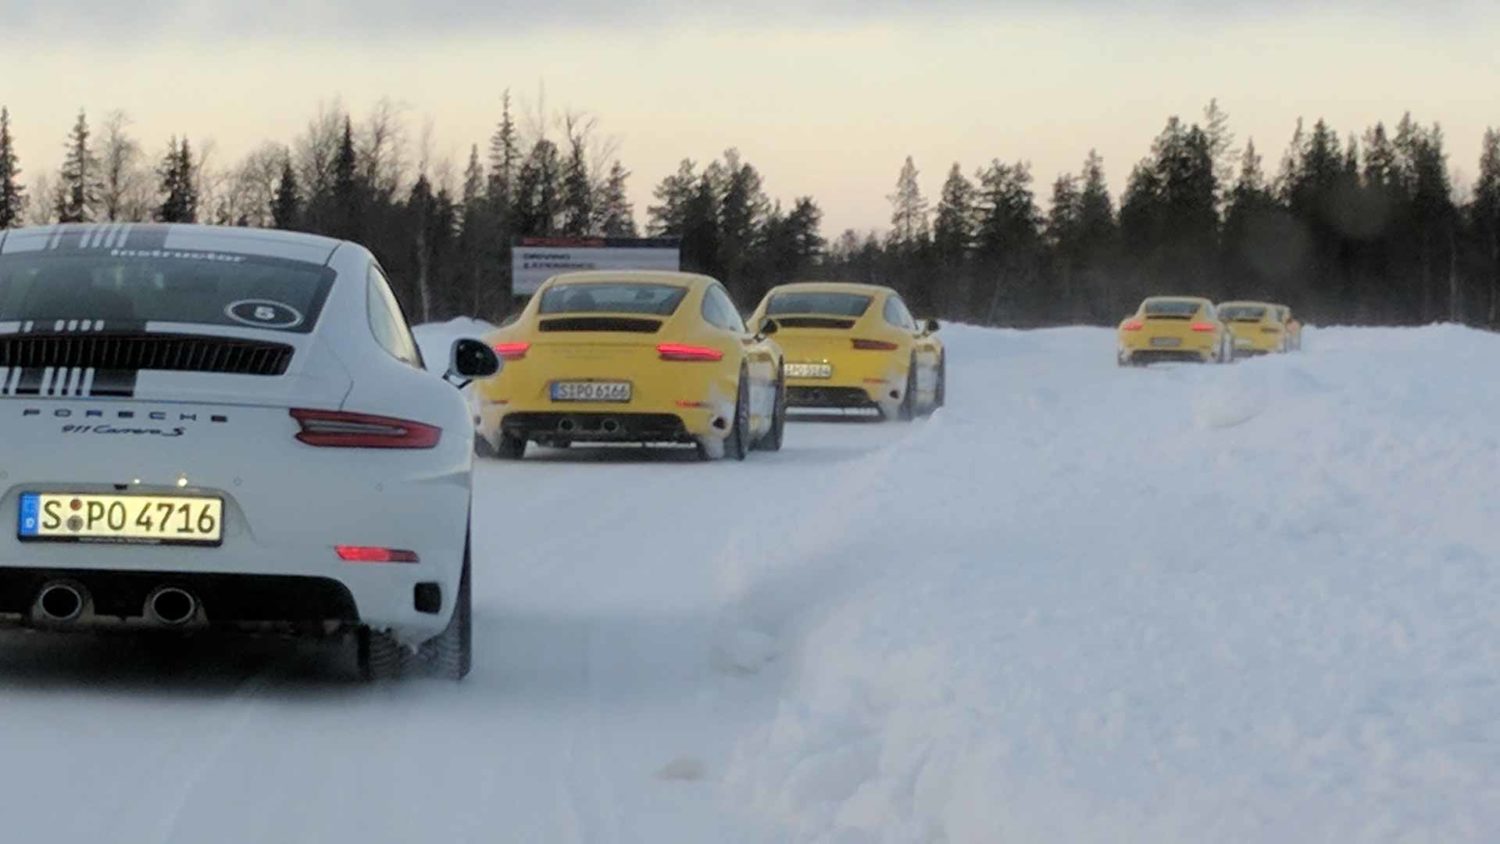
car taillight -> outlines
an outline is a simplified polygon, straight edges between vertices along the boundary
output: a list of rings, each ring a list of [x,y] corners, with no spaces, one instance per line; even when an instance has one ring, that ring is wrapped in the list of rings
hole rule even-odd
[[[302,427],[295,439],[310,446],[344,448],[411,449],[431,449],[439,443],[442,431],[437,427],[407,420],[349,412],[302,409],[291,409],[290,414]]]
[[[1144,327],[1144,322],[1140,320],[1129,320],[1122,325],[1122,329],[1125,331],[1141,331]]]
[[[339,545],[335,547],[336,555],[345,562],[358,563],[420,563],[419,557],[415,551],[380,547]]]
[[[897,343],[884,341],[865,339],[853,339],[852,344],[854,349],[859,350],[882,351],[896,351],[899,347]]]
[[[710,347],[671,343],[664,343],[657,346],[660,359],[667,361],[696,362],[716,362],[723,360],[724,354],[721,350]]]
[[[1200,322],[1191,324],[1191,330],[1195,332],[1204,333],[1212,332],[1216,330],[1216,325],[1209,323],[1204,323]]]
[[[493,349],[502,360],[511,361],[523,359],[529,350],[531,344],[527,342],[503,342],[494,344]]]

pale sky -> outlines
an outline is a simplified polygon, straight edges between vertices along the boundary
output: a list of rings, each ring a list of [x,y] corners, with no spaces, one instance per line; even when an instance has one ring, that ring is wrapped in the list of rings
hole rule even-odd
[[[914,155],[931,202],[954,160],[970,171],[992,159],[1032,161],[1042,204],[1057,173],[1076,170],[1091,147],[1099,148],[1116,191],[1170,114],[1195,118],[1214,96],[1229,113],[1239,144],[1252,135],[1273,173],[1299,116],[1324,117],[1344,135],[1411,110],[1420,121],[1442,123],[1459,179],[1473,178],[1483,130],[1500,124],[1500,3],[1420,3],[1376,0],[1314,4],[1281,0],[1233,5],[1212,0],[957,0],[735,4],[665,0],[634,4],[378,0],[126,3],[115,0],[0,0],[0,50],[6,69],[0,102],[11,109],[26,181],[60,165],[63,141],[80,106],[97,121],[114,108],[128,112],[136,135],[154,156],[174,133],[211,143],[221,166],[268,140],[292,141],[323,102],[338,98],[359,116],[384,96],[404,107],[414,141],[430,121],[438,153],[461,166],[471,143],[485,144],[498,116],[500,92],[509,86],[522,101],[588,112],[619,142],[642,224],[652,187],[685,157],[705,162],[732,146],[761,171],[773,199],[813,194],[825,212],[824,235],[888,225],[888,195],[905,156]]]

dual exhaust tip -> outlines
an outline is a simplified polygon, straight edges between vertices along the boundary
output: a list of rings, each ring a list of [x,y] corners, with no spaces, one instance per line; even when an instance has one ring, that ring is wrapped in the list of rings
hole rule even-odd
[[[59,581],[46,584],[39,593],[35,607],[36,616],[51,624],[68,624],[78,621],[91,606],[91,600],[83,588],[70,582]],[[143,615],[153,624],[170,627],[182,626],[194,620],[198,616],[199,604],[195,596],[185,590],[165,585],[156,589],[146,598]]]
[[[562,434],[573,434],[579,429],[578,423],[573,418],[564,418],[557,424],[557,431]],[[622,427],[618,420],[612,418],[604,420],[601,424],[600,429],[604,434],[613,435],[621,431]]]

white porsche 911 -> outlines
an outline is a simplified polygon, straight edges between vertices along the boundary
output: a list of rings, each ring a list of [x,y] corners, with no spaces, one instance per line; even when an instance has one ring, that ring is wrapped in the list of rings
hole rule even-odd
[[[473,425],[466,401],[450,383],[428,372],[386,278],[369,251],[351,243],[283,232],[174,225],[76,225],[0,232],[0,516],[15,526],[0,532],[0,623],[52,630],[108,628],[188,631],[222,629],[322,636],[355,635],[360,673],[369,678],[399,675],[416,666],[457,679],[468,673],[471,658],[469,520]],[[500,364],[486,343],[462,339],[453,344],[446,380],[458,384],[495,373]]]

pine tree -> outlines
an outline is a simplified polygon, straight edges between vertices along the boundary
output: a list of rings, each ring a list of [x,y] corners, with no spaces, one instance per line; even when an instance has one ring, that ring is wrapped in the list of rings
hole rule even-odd
[[[100,164],[89,144],[91,135],[85,111],[80,111],[75,125],[70,133],[65,160],[59,178],[54,203],[57,219],[62,223],[92,222],[96,210],[100,189]]]
[[[961,303],[966,301],[968,293],[968,262],[974,242],[976,214],[974,205],[975,189],[973,184],[963,173],[960,164],[954,162],[944,183],[936,210],[933,228],[933,251],[938,278],[933,290],[932,303],[938,314],[946,318],[960,316]]]
[[[617,159],[613,164],[599,193],[596,228],[606,237],[632,238],[638,235],[633,209],[629,201],[627,191],[627,181],[629,173]]]
[[[685,159],[680,162],[676,172],[664,178],[654,189],[653,194],[659,204],[648,207],[648,231],[654,236],[682,236],[686,226],[688,208],[697,191],[699,178],[694,161]]]
[[[1090,150],[1080,176],[1077,249],[1081,261],[1079,272],[1088,301],[1091,318],[1097,322],[1110,323],[1125,306],[1117,301],[1115,280],[1118,240],[1118,227],[1113,200],[1109,192],[1102,159],[1096,150]]]
[[[562,233],[568,236],[580,237],[592,233],[595,219],[595,190],[590,180],[583,134],[577,134],[570,139],[569,154],[563,167],[562,186]]]
[[[513,194],[521,163],[517,129],[512,114],[510,91],[506,89],[502,98],[502,118],[491,138],[489,152],[489,170],[488,193],[491,200],[495,205],[509,208],[514,202]]]
[[[488,185],[477,146],[472,147],[465,173],[459,208],[459,224],[456,247],[457,277],[461,290],[453,297],[455,310],[467,309],[468,313],[478,315],[483,309],[489,280],[493,271],[492,257],[498,255],[500,245],[491,241],[495,226],[488,191]]]
[[[737,150],[726,150],[724,167],[725,179],[719,202],[718,248],[717,275],[737,298],[749,300],[753,292],[748,273],[752,257],[752,251],[760,236],[770,205],[763,192],[761,176],[753,166],[741,160]]]
[[[25,213],[26,199],[24,189],[18,180],[21,171],[14,148],[14,141],[12,136],[8,109],[0,107],[0,231],[21,225]]]
[[[436,214],[436,201],[427,176],[423,173],[414,183],[407,200],[407,209],[412,218],[414,263],[416,267],[415,281],[418,309],[415,315],[420,323],[431,319],[434,304],[433,279],[436,270],[433,237],[433,225]],[[477,148],[471,156],[471,165],[477,166]]]
[[[330,221],[332,225],[331,234],[342,239],[360,240],[362,212],[358,171],[358,158],[352,126],[352,120],[346,115],[342,134],[334,161],[333,172],[332,197],[333,207]]]
[[[682,209],[681,236],[681,259],[684,270],[704,273],[723,279],[720,263],[720,196],[719,183],[722,178],[722,170],[716,162],[699,176],[691,195]]]
[[[929,232],[928,204],[922,195],[918,181],[918,171],[911,156],[907,157],[898,178],[895,193],[886,196],[892,207],[890,241],[900,246],[911,246],[927,239]]]
[[[1493,128],[1488,128],[1483,138],[1478,178],[1470,211],[1472,225],[1478,238],[1481,252],[1488,265],[1488,302],[1486,324],[1493,327],[1500,323],[1500,133]]]
[[[1296,298],[1286,283],[1288,243],[1295,240],[1284,223],[1285,218],[1265,179],[1262,159],[1252,139],[1243,150],[1238,176],[1229,195],[1222,235],[1223,266],[1227,283],[1226,296],[1234,298],[1274,298],[1285,300]]]
[[[291,157],[287,155],[284,159],[281,173],[278,180],[270,211],[273,227],[283,230],[293,230],[299,228],[301,215],[301,201],[296,173]]]
[[[1220,106],[1217,99],[1212,99],[1204,111],[1203,120],[1203,130],[1208,140],[1210,156],[1213,162],[1216,185],[1226,188],[1233,183],[1240,153],[1234,148],[1234,136],[1229,127],[1229,116]],[[1218,193],[1219,211],[1227,201],[1227,189]]]
[[[1172,117],[1152,145],[1151,155],[1133,170],[1120,208],[1122,238],[1130,247],[1135,298],[1160,289],[1172,289],[1185,293],[1192,292],[1213,297],[1222,292],[1217,281],[1218,187],[1210,137],[1200,126],[1184,124],[1178,117]]]
[[[1059,315],[1070,321],[1076,320],[1078,303],[1076,283],[1083,260],[1080,250],[1081,219],[1082,209],[1077,177],[1071,174],[1065,174],[1058,177],[1053,184],[1050,206],[1045,226],[1045,232],[1050,254],[1052,274],[1058,284],[1053,304],[1058,306]]]
[[[523,236],[550,236],[557,232],[562,209],[562,171],[557,145],[544,138],[537,141],[519,171],[516,188],[514,217],[516,233]]]
[[[971,300],[971,312],[989,324],[999,324],[1002,306],[1009,304],[1016,309],[1010,323],[1016,323],[1015,317],[1034,314],[1043,292],[1039,289],[1042,217],[1031,188],[1032,177],[1029,165],[1024,163],[1010,165],[996,161],[980,172],[976,206],[978,210],[975,255],[980,271],[987,280],[990,289],[976,291],[978,296]]]
[[[157,221],[168,223],[191,223],[197,220],[198,198],[194,176],[194,165],[188,140],[184,138],[180,143],[175,137],[169,143],[168,150],[158,170],[160,191],[164,198],[156,214]]]

